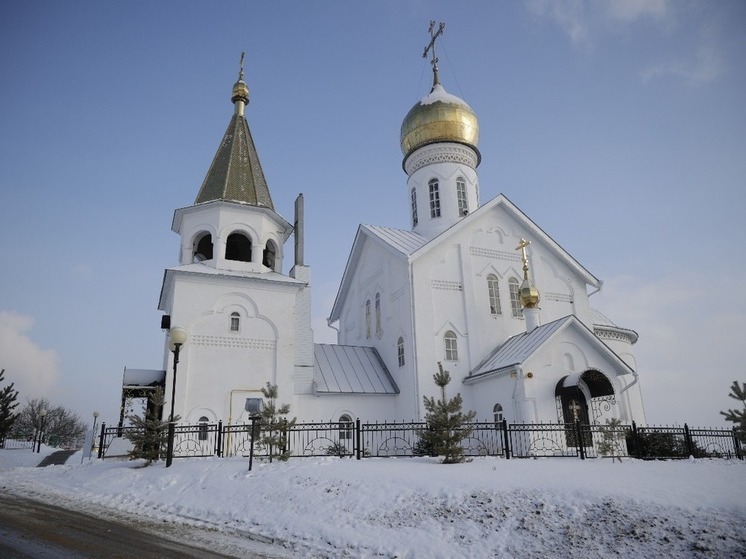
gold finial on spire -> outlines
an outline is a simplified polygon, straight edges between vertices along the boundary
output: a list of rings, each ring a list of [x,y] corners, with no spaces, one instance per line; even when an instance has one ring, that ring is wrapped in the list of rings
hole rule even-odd
[[[433,69],[433,86],[440,84],[437,64],[438,60],[436,53],[436,44],[435,42],[437,37],[443,34],[445,26],[445,23],[441,22],[438,24],[438,28],[436,32],[434,32],[436,22],[431,19],[428,31],[430,33],[431,37],[430,43],[425,47],[422,58],[426,58],[430,50],[432,50],[432,57],[431,62]]]
[[[244,62],[245,52],[242,52],[241,55],[238,81],[233,86],[231,101],[235,104],[235,111],[237,115],[243,116],[245,104],[246,106],[249,101],[249,90],[247,85],[244,81]]]
[[[540,297],[537,289],[530,280],[529,275],[529,268],[526,247],[530,245],[532,242],[521,238],[516,250],[521,250],[524,276],[523,282],[521,284],[519,291],[521,301],[524,307],[529,308],[534,308],[537,306]]]

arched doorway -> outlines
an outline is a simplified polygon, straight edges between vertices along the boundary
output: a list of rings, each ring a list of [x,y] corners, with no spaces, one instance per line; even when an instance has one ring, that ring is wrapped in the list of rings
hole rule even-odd
[[[598,370],[591,369],[581,373],[577,373],[563,377],[556,385],[555,394],[559,422],[572,422],[579,421],[585,424],[601,424],[603,420],[612,416],[616,402],[613,386],[608,377]]]

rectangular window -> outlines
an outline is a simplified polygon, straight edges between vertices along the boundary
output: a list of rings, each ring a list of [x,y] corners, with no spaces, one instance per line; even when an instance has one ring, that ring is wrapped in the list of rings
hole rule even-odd
[[[463,180],[459,179],[457,182],[457,196],[458,204],[459,216],[466,216],[468,213],[468,200],[467,202],[465,183]]]
[[[416,227],[418,223],[417,207],[416,190],[413,188],[411,191],[412,218],[413,227]]]
[[[440,202],[439,197],[439,187],[438,182],[435,178],[429,182],[429,186],[430,208],[432,218],[439,217],[441,216]]]

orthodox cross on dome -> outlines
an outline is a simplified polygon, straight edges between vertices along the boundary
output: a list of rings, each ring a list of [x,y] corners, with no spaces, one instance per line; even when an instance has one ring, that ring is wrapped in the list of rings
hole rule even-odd
[[[244,77],[244,65],[245,51],[242,51],[240,60],[239,81],[242,81]]]
[[[428,31],[429,31],[431,37],[430,43],[425,47],[422,58],[426,58],[430,50],[432,50],[432,57],[431,62],[433,69],[433,86],[439,84],[438,66],[437,68],[438,59],[436,53],[436,38],[444,33],[445,23],[439,22],[437,31],[435,31],[435,21],[431,19]]]
[[[532,243],[522,238],[521,237],[518,247],[515,248],[522,251],[522,259],[524,275],[524,279],[528,280],[528,269],[529,271],[526,247]]]

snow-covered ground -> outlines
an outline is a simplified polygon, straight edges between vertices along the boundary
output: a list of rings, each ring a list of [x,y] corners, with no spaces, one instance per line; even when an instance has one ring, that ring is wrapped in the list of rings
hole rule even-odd
[[[0,486],[2,490],[82,510],[110,510],[167,523],[207,527],[212,535],[212,550],[233,553],[248,536],[273,542],[278,557],[486,558],[579,557],[679,558],[694,557],[746,558],[746,461],[687,460],[662,462],[561,459],[513,460],[480,457],[467,464],[443,465],[431,458],[383,459],[296,458],[284,463],[255,463],[251,473],[246,459],[179,459],[167,470],[162,462],[143,468],[140,462],[83,460],[76,454],[63,466],[31,468],[41,455],[23,451],[0,451]]]

